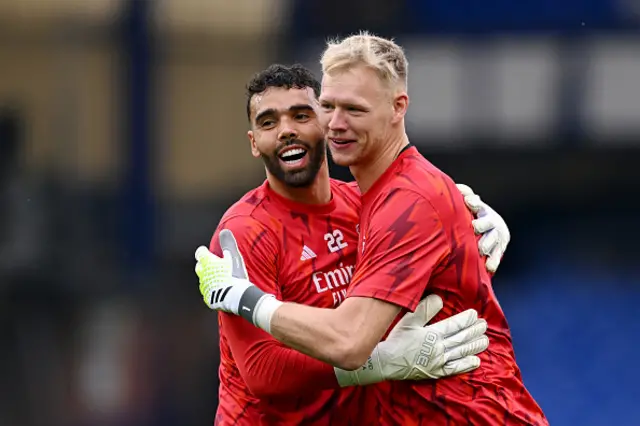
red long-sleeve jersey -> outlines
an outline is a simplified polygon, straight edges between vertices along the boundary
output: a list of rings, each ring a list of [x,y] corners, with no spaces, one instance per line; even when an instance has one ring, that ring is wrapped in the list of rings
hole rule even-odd
[[[275,294],[278,299],[323,308],[332,308],[344,300],[354,270],[357,244],[357,226],[360,207],[359,193],[355,185],[332,180],[332,199],[327,205],[308,205],[295,203],[276,194],[267,183],[247,194],[226,212],[211,242],[210,250],[221,257],[217,233],[224,228],[233,232],[245,261],[250,280],[264,291]],[[358,425],[375,424],[376,408],[366,400],[375,397],[370,388],[339,388],[332,367],[285,346],[268,334],[235,315],[220,313],[219,317],[221,353],[219,403],[216,419],[216,425]]]
[[[546,425],[547,421],[540,408],[525,388],[516,362],[507,321],[494,293],[483,260],[479,254],[470,216],[463,199],[452,180],[421,156],[415,148],[405,150],[362,197],[361,228],[356,268],[348,296],[371,297],[383,300],[413,311],[426,292],[440,295],[445,303],[443,309],[433,321],[438,321],[473,307],[488,324],[489,349],[480,354],[482,365],[471,373],[441,379],[412,382],[384,382],[375,387],[381,411],[380,425],[473,425],[477,426],[514,425]]]

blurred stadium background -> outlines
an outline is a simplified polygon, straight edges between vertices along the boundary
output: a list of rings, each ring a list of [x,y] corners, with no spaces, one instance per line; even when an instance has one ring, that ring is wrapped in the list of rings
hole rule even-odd
[[[0,0],[0,426],[110,425],[155,426],[212,424],[217,392],[217,316],[204,307],[197,291],[193,253],[198,244],[207,243],[222,213],[241,194],[262,182],[264,170],[249,154],[243,83],[255,72],[272,62],[301,62],[316,70],[324,38],[364,29],[395,38],[407,49],[410,65],[410,137],[423,153],[459,182],[467,183],[504,216],[512,231],[512,242],[493,284],[512,327],[517,356],[528,387],[546,411],[552,425],[640,425],[638,397],[640,321],[635,309],[640,293],[638,206],[640,183],[640,0],[491,0],[480,2],[456,0],[154,0]],[[348,171],[335,169],[335,176],[349,179]]]

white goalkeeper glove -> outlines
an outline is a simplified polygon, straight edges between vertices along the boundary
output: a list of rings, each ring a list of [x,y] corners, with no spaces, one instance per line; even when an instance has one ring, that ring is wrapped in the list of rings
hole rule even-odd
[[[486,269],[490,272],[495,273],[501,261],[511,237],[509,229],[503,218],[494,210],[480,199],[469,186],[462,184],[457,184],[458,189],[462,194],[466,205],[474,214],[477,218],[472,222],[476,234],[483,234],[478,243],[479,250],[482,256],[487,256],[486,264]]]
[[[487,327],[486,321],[479,319],[476,310],[470,309],[431,325],[426,325],[443,307],[442,299],[436,295],[430,295],[421,301],[414,313],[407,313],[392,330],[386,340],[379,343],[365,365],[358,370],[348,371],[335,368],[336,376],[340,386],[366,385],[389,380],[411,380],[434,379],[469,372],[479,367],[481,361],[476,355],[488,348],[489,340],[485,334]]]
[[[211,309],[228,312],[241,316],[257,326],[268,332],[270,331],[270,322],[272,314],[282,303],[276,299],[274,295],[265,293],[249,281],[244,261],[232,232],[225,229],[220,232],[219,237],[223,258],[216,256],[205,247],[201,245],[195,252],[196,263],[195,271],[199,278],[199,288],[205,304]]]

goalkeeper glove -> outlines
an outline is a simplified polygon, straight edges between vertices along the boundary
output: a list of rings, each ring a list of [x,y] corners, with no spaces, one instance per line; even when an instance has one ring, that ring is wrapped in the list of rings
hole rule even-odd
[[[457,184],[458,189],[462,194],[467,208],[473,212],[476,217],[472,222],[475,232],[482,235],[478,243],[479,251],[482,256],[487,256],[486,264],[486,268],[490,273],[495,273],[501,261],[511,237],[509,229],[503,218],[494,210],[480,199],[469,186],[462,184]]]
[[[219,237],[220,243],[223,253],[223,258],[214,255],[205,246],[200,246],[196,251],[195,255],[197,262],[195,271],[199,278],[200,284],[199,288],[204,301],[211,309],[232,313],[243,317],[252,323],[268,332],[270,331],[270,322],[272,314],[282,303],[276,299],[274,295],[265,293],[249,281],[245,265],[232,232],[225,229],[220,232]]]
[[[376,346],[367,363],[358,370],[348,371],[335,368],[336,375],[340,386],[366,385],[389,380],[411,380],[434,379],[469,372],[479,367],[480,359],[475,355],[487,349],[489,342],[485,334],[487,327],[486,321],[479,319],[476,310],[470,309],[431,325],[426,325],[443,307],[442,299],[436,295],[428,295],[418,306],[415,312],[406,314],[391,331],[387,338]]]

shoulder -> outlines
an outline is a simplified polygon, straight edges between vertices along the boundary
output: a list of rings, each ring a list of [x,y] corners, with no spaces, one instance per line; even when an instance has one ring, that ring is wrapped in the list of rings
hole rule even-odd
[[[446,174],[439,169],[416,150],[409,153],[402,160],[396,172],[394,177],[396,181],[394,185],[403,187],[407,189],[413,189],[420,193],[428,192],[432,189],[433,185],[443,182],[444,178],[447,178]]]
[[[264,184],[248,192],[229,208],[224,214],[221,219],[219,227],[223,225],[226,227],[234,226],[234,227],[250,225],[264,230],[273,231],[277,231],[278,225],[278,221],[273,219],[269,205],[272,203],[267,195]]]
[[[445,201],[448,205],[458,191],[452,179],[445,173],[430,162],[415,149],[403,157],[390,178],[386,181],[385,185],[375,198],[376,203],[385,205],[390,201],[404,203],[423,200],[435,208]]]
[[[459,221],[470,222],[467,217],[468,212],[461,194],[450,177],[431,163],[416,151],[404,157],[401,166],[396,169],[394,175],[389,179],[373,201],[369,210],[371,222],[383,227],[403,223],[407,220],[431,226],[420,226],[420,232],[426,234],[440,231],[443,227],[449,228]]]
[[[446,175],[440,173],[421,162],[421,167],[410,167],[399,169],[386,183],[367,203],[364,210],[369,218],[370,223],[385,227],[404,222],[411,223],[426,223],[431,221],[435,224],[442,225],[442,217],[450,214],[451,199],[455,197],[447,182]],[[454,191],[456,190],[455,185],[451,182]]]
[[[250,216],[259,211],[265,208],[265,205],[268,201],[264,188],[264,184],[258,187],[251,190],[244,195],[230,207],[225,213],[222,220],[228,217],[239,215],[245,215]]]
[[[219,223],[212,240],[212,246],[216,244],[217,236],[221,230],[227,229],[233,232],[235,238],[240,246],[245,246],[249,245],[252,250],[257,244],[276,246],[278,243],[278,237],[280,230],[280,225],[277,220],[273,219],[270,215],[267,208],[268,201],[265,197],[261,186],[246,194],[226,211]]]
[[[359,207],[361,202],[361,195],[360,190],[356,182],[346,182],[334,179],[331,179],[331,184],[332,192],[336,198],[342,199]]]
[[[330,181],[332,188],[342,191],[360,194],[358,185],[356,181],[347,182],[331,178]]]

